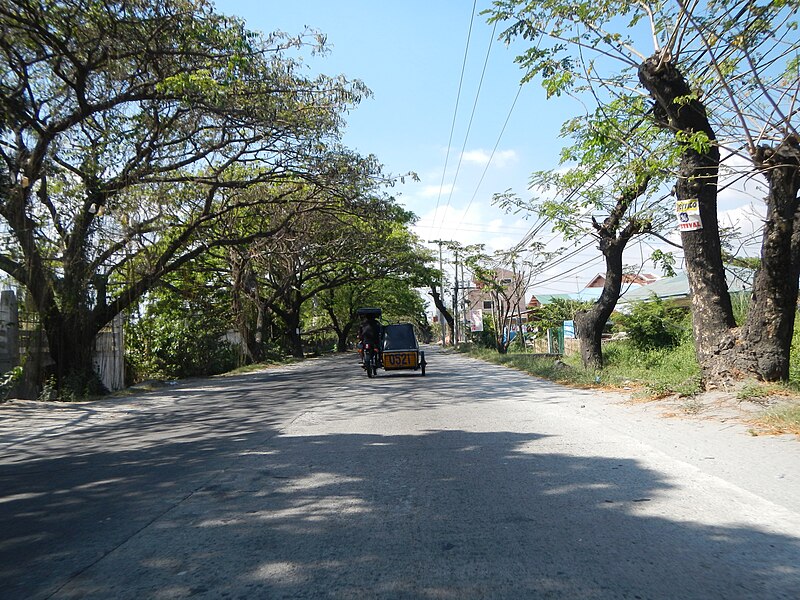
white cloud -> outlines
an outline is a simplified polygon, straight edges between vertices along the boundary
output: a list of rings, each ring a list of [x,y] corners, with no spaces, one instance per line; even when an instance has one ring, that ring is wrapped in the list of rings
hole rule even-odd
[[[501,168],[517,161],[517,153],[513,150],[496,151],[493,156],[488,152],[482,149],[467,151],[462,154],[462,160],[466,162],[485,166],[491,157],[492,165]]]
[[[452,184],[446,184],[441,186],[437,185],[428,185],[423,187],[418,194],[421,198],[447,197],[455,190]]]
[[[468,208],[442,204],[435,210],[432,205],[420,217],[415,229],[420,238],[426,241],[436,239],[457,241],[462,245],[484,244],[487,252],[509,249],[518,243],[530,226],[529,222],[517,217],[501,214],[501,210],[491,206],[473,203]]]

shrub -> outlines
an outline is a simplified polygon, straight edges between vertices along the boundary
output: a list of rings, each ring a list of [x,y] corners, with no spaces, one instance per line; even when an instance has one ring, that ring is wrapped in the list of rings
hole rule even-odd
[[[687,311],[681,308],[668,305],[658,298],[648,301],[635,303],[630,313],[626,315],[621,315],[618,319],[620,325],[627,333],[630,341],[638,350],[647,350],[659,348],[670,348],[678,346],[688,331]]]
[[[13,368],[9,371],[0,375],[0,402],[7,400],[12,390],[22,377],[23,371],[23,366],[18,366]]]
[[[178,378],[219,374],[236,367],[236,353],[231,344],[223,339],[228,326],[225,321],[214,313],[177,296],[164,294],[157,297],[148,305],[144,315],[129,325],[126,337],[127,358],[135,380],[150,378]]]
[[[496,349],[496,336],[493,318],[490,314],[483,313],[483,331],[469,333],[468,338],[474,345],[481,348]]]

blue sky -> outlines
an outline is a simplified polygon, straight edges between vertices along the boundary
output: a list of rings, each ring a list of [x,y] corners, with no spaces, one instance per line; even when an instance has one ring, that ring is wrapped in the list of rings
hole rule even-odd
[[[485,17],[477,14],[490,5],[490,0],[478,0],[465,59],[473,3],[468,0],[381,2],[373,0],[217,0],[218,11],[243,17],[249,28],[266,32],[278,30],[297,35],[307,26],[326,34],[332,52],[324,56],[304,56],[312,71],[362,80],[375,94],[350,113],[344,143],[364,154],[375,154],[390,173],[416,172],[422,181],[410,182],[392,189],[398,200],[420,218],[416,231],[423,240],[457,240],[463,244],[484,243],[491,250],[507,249],[518,243],[535,222],[520,215],[508,215],[491,203],[492,194],[510,190],[528,199],[528,178],[533,171],[555,168],[563,141],[557,136],[562,122],[581,108],[570,99],[546,100],[544,92],[536,82],[518,88],[522,74],[513,59],[523,48],[499,43]],[[546,282],[533,288],[542,293],[575,292],[604,268],[599,251],[591,250],[560,262],[537,278]],[[625,263],[637,263],[651,251],[637,244],[628,248]],[[557,243],[545,228],[540,239]],[[463,67],[464,71],[457,111],[456,104]],[[488,158],[497,144],[497,149],[487,169]]]

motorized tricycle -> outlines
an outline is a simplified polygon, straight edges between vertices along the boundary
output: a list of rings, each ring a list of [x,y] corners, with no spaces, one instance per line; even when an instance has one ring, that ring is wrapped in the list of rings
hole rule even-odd
[[[378,348],[372,348],[370,343],[359,342],[358,349],[361,360],[361,365],[365,370],[368,377],[375,376],[379,367],[387,371],[404,370],[419,370],[423,377],[426,371],[426,363],[424,351],[420,351],[412,323],[381,324]],[[361,308],[356,313],[362,317],[373,317],[378,320],[382,313],[380,308]]]

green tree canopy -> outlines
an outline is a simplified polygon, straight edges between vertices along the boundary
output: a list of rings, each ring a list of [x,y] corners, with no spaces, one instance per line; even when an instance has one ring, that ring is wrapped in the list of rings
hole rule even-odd
[[[234,235],[208,239],[208,231],[230,221],[240,210],[283,201],[292,190],[309,186],[339,192],[339,198],[357,202],[351,192],[355,179],[381,176],[377,160],[355,155],[339,146],[339,132],[345,112],[369,92],[360,82],[338,77],[308,77],[294,51],[304,45],[323,51],[322,38],[310,32],[292,37],[282,34],[263,35],[247,30],[239,19],[219,15],[206,0],[107,1],[11,0],[0,7],[0,259],[0,267],[28,290],[41,316],[58,376],[91,370],[90,344],[98,330],[166,275],[212,247],[240,242]],[[249,194],[246,190],[259,183],[281,184],[281,193]],[[250,232],[252,236],[270,236],[276,229]]]

